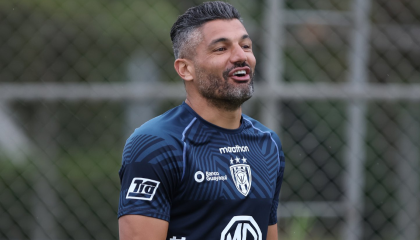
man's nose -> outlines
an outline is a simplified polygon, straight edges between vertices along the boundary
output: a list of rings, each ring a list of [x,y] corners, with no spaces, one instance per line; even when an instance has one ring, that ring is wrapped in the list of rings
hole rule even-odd
[[[246,61],[247,59],[247,58],[246,54],[244,50],[241,46],[238,45],[233,48],[231,56],[231,62],[234,63],[238,62],[242,63]]]

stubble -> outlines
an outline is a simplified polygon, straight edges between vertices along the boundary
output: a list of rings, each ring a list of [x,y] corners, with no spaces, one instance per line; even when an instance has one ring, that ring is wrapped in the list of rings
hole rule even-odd
[[[241,105],[246,101],[251,98],[254,90],[253,81],[254,76],[253,72],[250,72],[250,81],[246,83],[235,84],[229,83],[229,73],[233,68],[247,66],[247,64],[243,63],[223,72],[223,78],[211,73],[207,73],[203,70],[199,68],[196,68],[196,71],[198,83],[198,89],[200,93],[203,97],[207,99],[208,103],[214,106],[214,107],[228,111],[234,111],[240,108]]]

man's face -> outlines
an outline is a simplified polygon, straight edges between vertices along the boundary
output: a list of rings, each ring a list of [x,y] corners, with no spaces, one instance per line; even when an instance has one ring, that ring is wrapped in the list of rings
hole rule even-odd
[[[253,78],[256,61],[252,51],[252,42],[247,32],[242,24],[238,19],[232,20],[216,20],[208,22],[201,27],[201,40],[196,49],[196,53],[194,57],[195,77],[195,84],[200,94],[216,107],[231,111],[239,108],[243,102],[247,100],[252,96],[253,90]]]

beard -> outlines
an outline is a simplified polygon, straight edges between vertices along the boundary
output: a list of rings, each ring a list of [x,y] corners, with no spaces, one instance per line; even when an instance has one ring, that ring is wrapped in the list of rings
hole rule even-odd
[[[250,74],[250,81],[246,83],[234,84],[229,83],[229,73],[233,68],[248,66],[245,62],[242,64],[237,64],[233,67],[224,71],[223,73],[223,77],[217,76],[216,74],[208,73],[201,69],[196,67],[196,71],[198,82],[198,90],[201,95],[208,100],[209,104],[213,105],[215,107],[228,111],[234,111],[240,108],[241,105],[246,101],[251,98],[254,91],[253,81],[254,75],[251,69]]]

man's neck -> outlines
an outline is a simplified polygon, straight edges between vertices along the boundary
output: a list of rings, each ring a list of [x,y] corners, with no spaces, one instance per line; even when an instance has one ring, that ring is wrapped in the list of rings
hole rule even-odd
[[[227,129],[236,129],[240,127],[241,123],[240,121],[242,112],[241,107],[233,111],[229,111],[215,107],[206,101],[191,101],[187,98],[185,102],[202,118],[207,121],[217,126]]]

